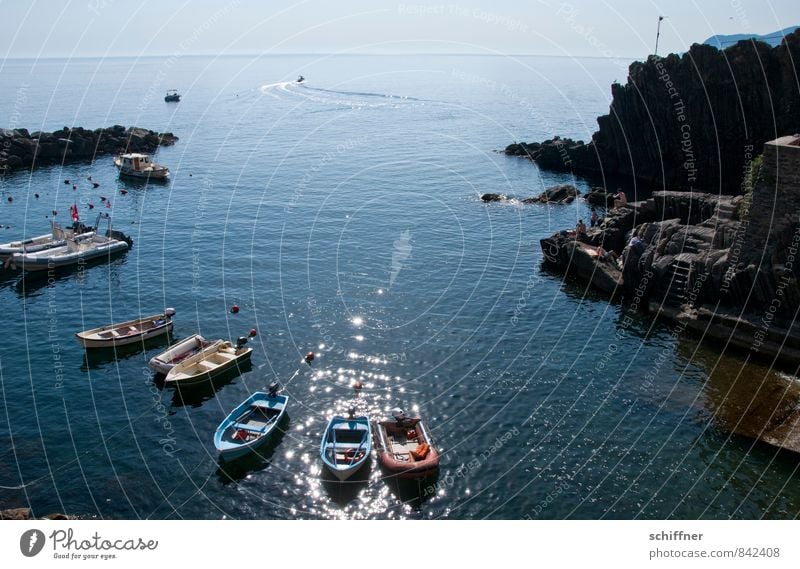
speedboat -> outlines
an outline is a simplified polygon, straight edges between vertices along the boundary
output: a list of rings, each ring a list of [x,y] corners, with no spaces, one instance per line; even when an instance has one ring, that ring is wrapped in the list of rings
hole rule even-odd
[[[296,81],[296,83],[301,83],[305,81],[305,79],[301,74]]]
[[[166,375],[164,382],[166,386],[189,385],[211,379],[240,365],[250,358],[253,348],[246,347],[247,337],[240,337],[235,347],[230,341],[218,340],[194,354],[184,359],[172,367]]]
[[[255,392],[233,410],[222,422],[215,431],[214,443],[222,459],[229,461],[247,454],[270,439],[285,415],[289,397],[277,394],[279,386],[276,382],[270,385],[269,392]]]
[[[162,313],[120,323],[108,325],[76,333],[76,337],[84,348],[110,348],[145,341],[154,337],[169,333],[173,326],[172,318],[175,314],[175,309],[168,308]]]
[[[57,222],[52,222],[50,233],[22,240],[0,244],[0,260],[5,261],[9,261],[14,254],[25,253],[31,253],[62,246],[66,244],[66,238],[72,238],[83,239],[90,238],[93,234],[93,229],[77,222],[72,228],[63,229]]]
[[[369,416],[355,416],[352,408],[348,419],[338,415],[331,418],[324,432],[321,444],[320,452],[323,463],[340,481],[345,481],[358,471],[368,460],[372,445],[372,439]]]
[[[119,170],[121,175],[139,178],[158,179],[163,180],[169,176],[169,169],[165,166],[154,163],[149,155],[140,153],[128,153],[119,155],[114,158],[114,164]]]
[[[165,103],[166,102],[179,102],[181,98],[181,97],[177,90],[171,89],[173,90],[168,90],[164,98]]]
[[[207,340],[199,334],[193,334],[187,338],[171,346],[166,350],[150,359],[148,365],[159,374],[166,375],[177,364],[214,343]]]
[[[116,254],[127,251],[133,243],[131,239],[120,232],[112,230],[110,215],[103,213],[98,218],[97,227],[99,228],[100,219],[105,218],[108,222],[108,229],[104,235],[97,230],[91,233],[73,235],[65,239],[65,244],[30,252],[15,253],[6,262],[6,266],[28,272],[49,271],[82,264],[102,259],[109,259]]]
[[[374,425],[378,455],[380,464],[389,474],[402,478],[425,478],[435,473],[439,465],[439,454],[428,431],[420,418],[408,418],[401,409],[397,408],[392,410],[393,420],[376,421]]]

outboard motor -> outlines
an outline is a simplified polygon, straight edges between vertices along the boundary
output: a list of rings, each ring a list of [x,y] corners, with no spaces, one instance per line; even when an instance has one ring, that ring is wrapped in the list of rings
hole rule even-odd
[[[280,388],[280,385],[278,381],[273,381],[268,387],[268,393],[270,397],[276,397]]]
[[[351,419],[351,420],[355,418],[355,414],[356,410],[354,406],[350,406],[348,410],[349,415],[349,419]]]
[[[402,424],[403,422],[406,418],[405,414],[401,408],[397,407],[393,409],[392,408],[391,414],[398,424]]]
[[[171,319],[176,313],[176,310],[173,308],[166,308],[164,312],[164,314],[167,319]]]
[[[243,336],[240,336],[237,340],[236,347],[237,351],[241,349],[246,345],[248,341],[247,337]]]

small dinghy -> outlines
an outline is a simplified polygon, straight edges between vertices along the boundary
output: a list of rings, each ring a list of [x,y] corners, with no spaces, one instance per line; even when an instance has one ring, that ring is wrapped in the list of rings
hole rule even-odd
[[[439,465],[439,454],[428,431],[420,418],[407,418],[401,409],[396,408],[392,410],[393,420],[376,421],[374,425],[376,436],[376,446],[381,466],[389,473],[400,478],[425,478],[435,473]]]
[[[84,348],[108,348],[141,342],[171,332],[173,325],[172,318],[175,314],[175,309],[167,308],[163,313],[116,324],[112,324],[76,333],[76,337]]]
[[[185,385],[212,379],[212,378],[240,365],[250,358],[253,348],[246,347],[247,337],[240,337],[234,347],[229,341],[219,340],[202,349],[195,354],[187,357],[172,367],[167,374],[164,381],[166,386]]]
[[[168,102],[178,102],[181,100],[181,96],[176,89],[172,89],[167,91],[163,101]]]
[[[199,334],[193,334],[193,335],[171,346],[166,350],[150,359],[148,365],[155,371],[160,374],[167,375],[174,366],[189,357],[199,352],[213,343],[207,340]]]
[[[349,419],[338,415],[330,419],[323,435],[320,452],[323,463],[340,481],[345,481],[358,471],[368,460],[372,444],[372,438],[369,418],[365,416],[354,416],[354,410],[351,410]]]
[[[214,437],[214,444],[222,459],[229,461],[247,454],[263,443],[270,439],[285,415],[289,397],[277,394],[280,385],[276,382],[270,385],[269,392],[255,392],[231,412],[217,428]]]

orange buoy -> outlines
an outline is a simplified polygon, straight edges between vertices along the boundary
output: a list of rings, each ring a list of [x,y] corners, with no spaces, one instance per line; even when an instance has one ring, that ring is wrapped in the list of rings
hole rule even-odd
[[[315,356],[313,352],[314,351],[309,351],[305,356],[305,358],[304,358],[306,362],[310,362],[314,360]]]
[[[235,314],[239,312],[239,310],[240,310],[238,305],[235,304],[231,306],[230,311],[231,313]]]
[[[257,330],[254,328],[252,328],[249,333],[250,338],[251,337],[253,337],[257,336]]]

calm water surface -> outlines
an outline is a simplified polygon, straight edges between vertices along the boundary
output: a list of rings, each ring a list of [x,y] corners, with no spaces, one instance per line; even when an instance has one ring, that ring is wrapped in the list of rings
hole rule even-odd
[[[588,216],[585,203],[551,207],[480,203],[485,191],[529,197],[556,183],[573,183],[585,191],[589,181],[537,170],[533,164],[494,152],[515,140],[538,140],[560,134],[588,140],[609,103],[610,83],[626,73],[610,60],[521,57],[272,56],[164,59],[15,60],[0,64],[1,124],[35,129],[135,125],[179,135],[178,145],[160,150],[156,159],[172,168],[170,184],[145,186],[118,179],[110,158],[10,176],[1,183],[0,241],[46,232],[52,209],[64,220],[73,201],[90,222],[108,197],[116,227],[133,235],[135,248],[111,264],[28,283],[6,274],[0,282],[0,307],[7,321],[0,356],[0,505],[107,518],[793,518],[800,510],[796,457],[728,433],[717,416],[720,394],[713,372],[720,356],[689,338],[676,342],[669,327],[637,315],[629,325],[625,307],[600,300],[582,286],[541,271],[538,239]],[[177,308],[175,335],[233,338],[257,328],[251,367],[204,390],[181,393],[160,389],[146,363],[163,345],[87,357],[72,337],[75,331],[158,311],[167,305]],[[376,462],[356,480],[341,485],[325,478],[318,456],[319,437],[329,415],[352,406],[379,418],[395,405],[423,414],[444,453],[439,477],[419,485],[382,481]],[[291,399],[286,434],[251,460],[221,469],[211,440],[215,427],[235,404],[277,378]],[[179,88],[185,98],[177,105],[162,102],[166,88]],[[310,349],[318,354],[310,367],[300,361]],[[291,83],[302,72],[308,83]]]

